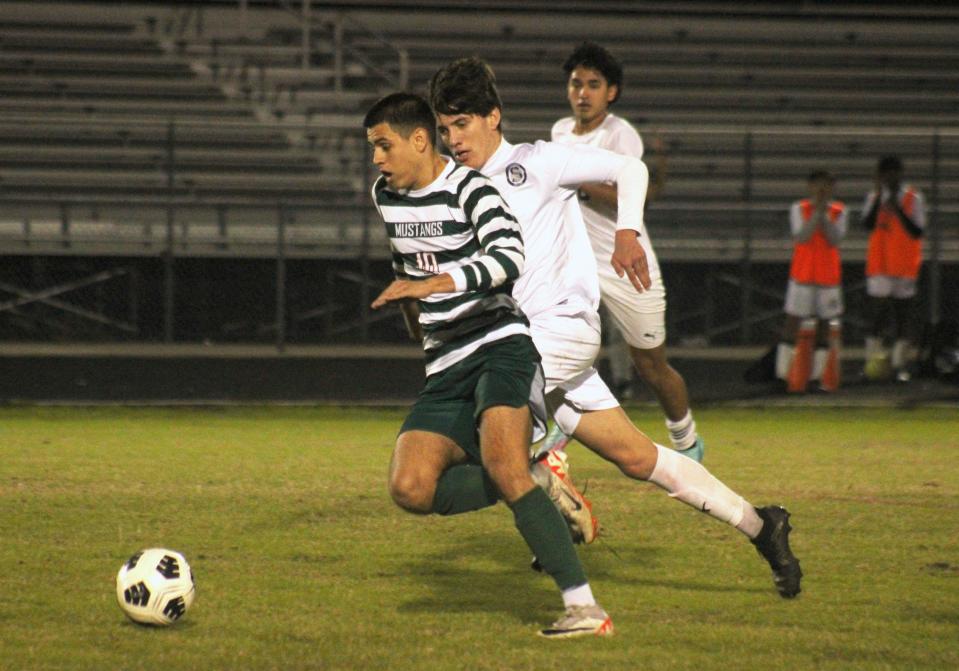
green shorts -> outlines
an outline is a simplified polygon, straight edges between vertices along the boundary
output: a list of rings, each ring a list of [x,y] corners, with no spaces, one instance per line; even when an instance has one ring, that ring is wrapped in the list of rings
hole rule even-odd
[[[427,378],[425,386],[403,424],[400,433],[412,430],[428,431],[448,437],[466,452],[471,461],[481,464],[478,430],[479,418],[483,411],[494,406],[520,407],[529,405],[533,419],[535,441],[542,437],[546,426],[546,411],[544,395],[544,380],[538,352],[528,336],[516,335],[486,345],[463,360]]]

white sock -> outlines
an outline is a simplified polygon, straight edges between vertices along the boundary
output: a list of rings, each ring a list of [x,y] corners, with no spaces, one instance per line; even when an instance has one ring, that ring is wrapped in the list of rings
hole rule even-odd
[[[764,523],[762,519],[758,514],[754,506],[747,503],[745,505],[743,519],[734,527],[749,538],[754,539],[759,535]]]
[[[568,589],[562,592],[564,607],[577,606],[591,606],[596,604],[590,585],[587,583],[580,586]]]
[[[820,381],[828,359],[829,351],[827,348],[817,348],[814,353],[812,369],[810,379]]]
[[[775,367],[776,377],[782,380],[786,380],[790,369],[795,352],[795,347],[787,343],[780,342],[777,346]]]
[[[666,490],[670,497],[675,498],[736,528],[752,538],[757,534],[763,523],[753,507],[714,476],[699,463],[661,445],[656,444],[658,455],[657,462],[649,481]]]
[[[696,425],[691,414],[691,410],[687,410],[686,415],[675,423],[667,418],[665,423],[669,433],[671,441],[677,450],[683,450],[691,448],[695,443],[697,438]]]

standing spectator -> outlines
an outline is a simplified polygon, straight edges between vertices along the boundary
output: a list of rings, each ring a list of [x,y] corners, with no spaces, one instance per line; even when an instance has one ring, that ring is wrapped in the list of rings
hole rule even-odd
[[[776,376],[786,382],[790,391],[805,391],[808,379],[818,380],[822,389],[833,392],[839,384],[839,346],[843,308],[839,244],[847,232],[847,212],[844,203],[832,199],[835,182],[834,176],[825,170],[815,170],[808,177],[808,197],[794,202],[790,210],[790,226],[794,247],[785,302],[786,319],[776,355]]]
[[[864,205],[862,223],[870,233],[866,263],[867,313],[870,323],[870,330],[865,343],[867,367],[872,359],[884,356],[884,336],[891,321],[894,338],[890,362],[898,381],[905,382],[910,379],[907,350],[912,337],[911,320],[918,275],[921,264],[921,241],[926,225],[924,201],[920,192],[913,187],[902,183],[903,163],[897,156],[885,156],[879,160],[874,190],[867,195]]]

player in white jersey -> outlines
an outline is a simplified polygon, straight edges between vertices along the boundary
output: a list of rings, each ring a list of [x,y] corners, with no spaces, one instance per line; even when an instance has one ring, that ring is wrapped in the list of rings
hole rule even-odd
[[[614,464],[629,478],[649,481],[668,491],[669,495],[744,532],[770,565],[779,594],[788,598],[800,593],[800,565],[788,546],[789,513],[779,506],[754,508],[694,460],[650,440],[633,425],[592,366],[599,349],[596,266],[574,192],[581,183],[615,181],[618,186],[618,211],[612,264],[617,273],[627,273],[638,291],[650,284],[639,237],[647,174],[637,159],[587,146],[573,147],[551,143],[511,145],[503,138],[500,126],[502,107],[491,68],[478,58],[457,59],[437,72],[430,81],[430,101],[439,123],[440,137],[457,160],[486,174],[508,202],[521,227],[526,249],[526,267],[514,287],[514,294],[530,321],[531,335],[542,357],[548,402],[559,425],[588,448]],[[576,511],[563,510],[569,521]],[[543,459],[554,459],[554,452],[547,452]]]
[[[645,227],[641,229],[639,239],[645,251],[652,285],[646,292],[638,293],[605,262],[612,252],[612,232],[616,226],[616,187],[604,182],[580,185],[578,195],[582,206],[582,214],[597,261],[602,302],[611,320],[628,344],[630,356],[640,376],[654,391],[666,417],[666,423],[673,447],[700,462],[704,447],[689,406],[687,389],[684,379],[668,362],[665,349],[666,329],[665,324],[666,294],[657,258]],[[603,47],[586,41],[574,51],[562,65],[567,77],[567,98],[574,115],[557,120],[552,129],[552,141],[569,145],[587,145],[642,159],[644,148],[640,136],[630,123],[609,111],[622,92],[623,69],[618,61]],[[568,439],[555,429],[546,442],[551,449],[561,449]]]
[[[368,112],[363,122],[380,176],[373,188],[374,201],[389,234],[396,279],[371,304],[375,310],[393,302],[402,306],[412,333],[421,336],[426,356],[426,384],[400,430],[390,465],[390,493],[396,503],[409,512],[447,514],[457,512],[453,503],[478,499],[481,507],[503,498],[512,510],[516,526],[560,588],[566,610],[562,618],[539,633],[556,638],[612,633],[612,620],[595,601],[564,521],[545,491],[534,483],[527,458],[534,425],[545,426],[542,373],[526,320],[510,291],[524,264],[524,246],[518,223],[496,189],[479,173],[438,154],[435,141],[436,121],[428,104],[422,97],[400,92],[381,99]],[[480,474],[478,489],[463,488],[471,483],[470,473]],[[424,474],[431,480],[422,488]]]

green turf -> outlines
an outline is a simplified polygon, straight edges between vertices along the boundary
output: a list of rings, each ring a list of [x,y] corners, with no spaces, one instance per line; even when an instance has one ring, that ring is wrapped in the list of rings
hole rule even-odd
[[[551,581],[528,570],[528,554],[505,506],[448,519],[409,516],[391,505],[384,487],[387,463],[401,411],[246,408],[225,410],[163,409],[7,408],[0,415],[0,669],[558,669],[953,669],[959,666],[959,422],[956,410],[711,410],[699,412],[710,470],[755,503],[783,502],[795,514],[793,544],[806,574],[800,598],[785,602],[775,593],[766,567],[740,534],[676,502],[651,485],[627,480],[577,445],[570,450],[574,478],[587,485],[606,535],[581,553],[597,596],[613,616],[618,633],[611,639],[544,641],[533,633],[559,614],[560,602]],[[191,562],[198,582],[197,601],[181,623],[169,629],[142,628],[126,621],[114,602],[113,579],[121,563],[137,549],[158,545],[181,550]],[[649,409],[633,415],[658,440],[666,439],[661,417]]]

